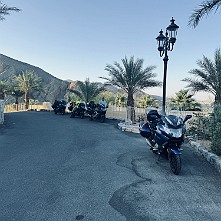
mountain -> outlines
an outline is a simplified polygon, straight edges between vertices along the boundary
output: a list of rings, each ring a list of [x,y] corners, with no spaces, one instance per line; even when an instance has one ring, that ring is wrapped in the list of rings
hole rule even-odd
[[[22,71],[34,71],[42,80],[42,85],[44,90],[44,94],[42,91],[39,95],[39,93],[33,93],[31,98],[39,100],[40,102],[44,101],[48,101],[52,102],[56,99],[61,100],[59,99],[63,99],[66,92],[66,90],[69,86],[70,82],[61,80],[46,72],[40,68],[20,61],[13,59],[2,54],[0,54],[0,80],[6,80],[10,77],[14,75],[17,75],[22,73]]]
[[[40,68],[14,59],[9,57],[2,54],[0,54],[0,80],[6,80],[10,78],[11,76],[21,74],[23,70],[24,71],[34,71],[42,80],[42,84],[44,91],[45,92],[37,93],[33,93],[30,98],[33,99],[40,101],[38,102],[48,101],[52,103],[55,99],[60,100],[65,98],[63,97],[68,97],[66,92],[67,88],[75,86],[77,82],[77,80],[74,81],[69,79],[65,80],[65,81],[57,78],[47,72],[46,72]],[[118,93],[123,94],[124,92],[116,87],[111,85],[105,85],[106,89],[114,94]],[[136,93],[134,98],[137,99],[147,94],[146,93],[141,91],[137,93]],[[162,98],[158,96],[153,95],[154,99],[162,100]],[[105,86],[103,85],[105,84],[98,82],[100,87]]]

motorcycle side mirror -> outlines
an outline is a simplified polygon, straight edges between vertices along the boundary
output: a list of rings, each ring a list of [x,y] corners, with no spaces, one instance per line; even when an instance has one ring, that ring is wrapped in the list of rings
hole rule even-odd
[[[186,115],[186,116],[183,122],[185,123],[185,122],[191,118],[192,118],[192,115]]]

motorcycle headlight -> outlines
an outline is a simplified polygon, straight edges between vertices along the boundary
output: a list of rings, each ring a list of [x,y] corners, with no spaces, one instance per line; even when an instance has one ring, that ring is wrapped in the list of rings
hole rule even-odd
[[[173,137],[178,138],[182,136],[182,131],[183,133],[182,128],[174,129],[166,127],[164,127],[164,130],[165,132]]]

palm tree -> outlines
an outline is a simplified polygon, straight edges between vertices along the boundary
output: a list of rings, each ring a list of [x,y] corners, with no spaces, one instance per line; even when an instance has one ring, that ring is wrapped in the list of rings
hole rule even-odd
[[[99,83],[94,82],[90,82],[89,78],[86,78],[86,80],[84,82],[80,81],[77,82],[74,88],[67,89],[76,95],[81,99],[85,101],[86,103],[96,98],[99,94],[105,90],[104,87],[100,87],[99,84]]]
[[[35,91],[42,91],[42,81],[40,77],[32,71],[27,71],[23,72],[17,76],[15,80],[16,80],[18,87],[17,85],[17,89],[24,92],[25,98],[25,106],[27,110],[29,106],[30,92]]]
[[[189,83],[186,88],[190,88],[193,92],[203,91],[211,93],[215,96],[215,103],[217,104],[221,104],[221,52],[219,48],[215,50],[214,62],[211,60],[204,56],[202,60],[198,60],[197,63],[200,69],[193,69],[188,72],[192,74],[196,77],[194,79],[190,78],[186,78],[182,80]]]
[[[9,7],[6,5],[1,2],[3,1],[0,1],[0,20],[4,20],[5,18],[4,17],[5,15],[9,15],[10,13],[10,11],[14,11],[17,12],[21,11],[21,10],[15,7]]]
[[[180,112],[182,109],[183,111],[194,110],[200,110],[201,106],[199,103],[198,104],[194,98],[192,98],[194,94],[189,94],[189,90],[181,90],[175,94],[175,97],[170,99],[171,104],[172,104],[179,108]]]
[[[208,15],[211,11],[215,10],[215,13],[221,5],[221,0],[208,0],[206,1],[205,1],[200,4],[198,9],[195,9],[190,17],[189,21],[189,25],[194,27],[195,28],[199,23],[200,19],[206,15]]]
[[[133,109],[134,107],[134,94],[139,91],[146,88],[159,86],[162,84],[161,83],[153,79],[156,75],[153,71],[155,68],[155,66],[150,66],[143,69],[143,59],[136,59],[135,61],[134,57],[132,57],[128,60],[126,56],[123,60],[122,58],[121,60],[123,64],[123,68],[119,63],[116,62],[112,65],[108,64],[105,69],[108,73],[110,77],[99,77],[101,78],[108,81],[105,83],[110,84],[116,86],[121,89],[127,93],[127,106],[131,107],[133,112],[132,114],[131,112],[131,119],[133,122],[135,118],[135,114]]]
[[[24,94],[24,92],[20,90],[18,90],[15,88],[13,88],[11,92],[11,94],[15,99],[16,110],[18,111],[18,107],[19,101],[18,103],[19,98],[23,96]]]

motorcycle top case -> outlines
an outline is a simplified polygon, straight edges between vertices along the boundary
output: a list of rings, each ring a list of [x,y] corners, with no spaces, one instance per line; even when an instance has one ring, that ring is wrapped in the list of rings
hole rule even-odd
[[[147,114],[147,120],[150,121],[154,121],[160,118],[160,116],[157,110],[150,110]]]
[[[139,129],[141,136],[143,136],[145,138],[149,138],[151,134],[151,131],[149,127],[148,123],[147,123],[143,124],[143,126]]]

